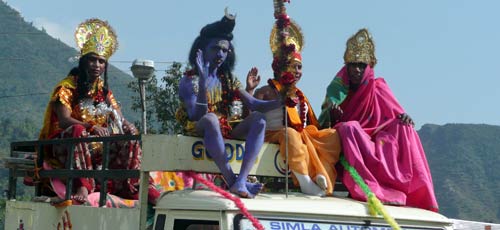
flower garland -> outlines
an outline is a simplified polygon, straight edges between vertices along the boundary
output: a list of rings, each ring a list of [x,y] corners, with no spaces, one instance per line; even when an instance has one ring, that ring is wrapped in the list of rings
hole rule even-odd
[[[299,107],[299,111],[298,111],[301,123],[296,125],[292,124],[294,128],[295,129],[300,132],[302,131],[307,121],[306,119],[307,115],[305,98],[303,92],[297,89],[296,92],[298,100]],[[286,118],[289,119],[289,123],[291,124],[290,118]]]
[[[276,26],[279,31],[280,50],[274,58],[272,64],[272,68],[274,72],[274,77],[278,80],[280,84],[284,86],[280,92],[285,99],[285,102],[288,107],[295,107],[299,103],[299,99],[296,93],[297,91],[295,85],[298,79],[291,72],[287,71],[290,64],[291,64],[289,58],[296,50],[295,44],[287,44],[286,39],[288,35],[287,30],[290,26],[291,23],[290,18],[286,13],[286,9],[283,3],[290,3],[290,0],[281,0],[284,2],[276,2],[275,16],[276,22]]]
[[[290,124],[294,129],[298,131],[302,131],[307,121],[307,112],[306,108],[307,104],[303,92],[296,88],[294,88],[295,90],[294,94],[298,97],[293,98],[294,102],[290,97],[287,97],[287,102],[286,100],[287,107],[291,108],[295,108],[298,103],[299,107],[298,113],[300,118],[300,122],[299,124],[295,124],[291,121],[290,116],[290,114],[287,118],[288,120],[288,124]],[[269,85],[275,89],[278,90],[278,88],[285,89],[282,87],[277,87],[275,81],[271,80],[273,79],[268,79],[268,85]],[[277,84],[283,85],[282,83],[278,81]],[[294,104],[293,107],[289,105]],[[284,119],[283,122],[284,124]]]
[[[297,93],[297,90],[295,86],[296,81],[297,81],[293,74],[289,72],[284,72],[282,76],[279,79],[279,83],[284,86],[282,92],[281,92],[284,97],[285,95],[285,104],[289,107],[294,107],[298,104],[299,100]]]
[[[228,121],[228,117],[230,116],[230,106],[231,102],[235,100],[239,100],[239,96],[232,88],[230,83],[231,79],[221,72],[219,75],[218,73],[218,78],[221,83],[222,94],[221,96],[222,102],[218,104],[217,108],[223,115],[219,117],[219,121],[223,137],[227,138],[231,138],[230,131],[231,133],[232,128]],[[209,103],[210,110],[213,110],[214,106]],[[216,112],[212,111],[210,112]]]

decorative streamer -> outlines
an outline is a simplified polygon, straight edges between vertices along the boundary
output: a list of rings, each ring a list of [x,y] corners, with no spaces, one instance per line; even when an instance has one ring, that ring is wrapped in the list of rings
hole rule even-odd
[[[258,230],[264,230],[264,228],[261,224],[258,219],[253,216],[248,210],[243,203],[240,198],[234,196],[228,192],[216,186],[216,185],[202,177],[192,171],[190,171],[186,172],[187,175],[202,183],[212,190],[212,191],[216,192],[220,194],[227,199],[228,199],[234,202],[235,204],[240,210],[244,216],[248,218],[251,222],[254,227]]]
[[[389,215],[384,206],[380,201],[373,193],[358,173],[355,168],[350,165],[345,159],[344,155],[340,155],[340,162],[342,165],[349,173],[356,183],[363,191],[367,197],[368,208],[370,215],[374,216],[378,215],[382,215],[384,219],[393,229],[397,230],[401,230],[401,228],[394,218]]]

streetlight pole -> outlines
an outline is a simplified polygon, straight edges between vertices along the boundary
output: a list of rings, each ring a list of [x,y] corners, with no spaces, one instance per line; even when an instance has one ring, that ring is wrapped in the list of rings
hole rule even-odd
[[[145,99],[146,97],[145,90],[146,92],[145,86],[146,80],[140,79],[139,80],[139,85],[141,102],[142,120],[142,126],[143,134],[147,134],[147,120],[146,103]]]
[[[146,85],[147,81],[153,77],[155,69],[154,68],[154,61],[141,59],[135,59],[131,67],[131,71],[136,79],[137,77],[139,85],[141,102],[142,118],[142,133],[147,135],[147,121],[146,114],[147,116],[146,107]]]
[[[138,79],[141,100],[142,118],[142,134],[147,134],[146,107],[146,94],[145,85],[150,78],[154,76],[154,62],[150,60],[136,59],[131,66],[131,70],[134,76],[134,77]],[[141,170],[140,177],[140,190],[139,194],[140,208],[140,230],[146,230],[147,214],[148,184],[149,172]]]

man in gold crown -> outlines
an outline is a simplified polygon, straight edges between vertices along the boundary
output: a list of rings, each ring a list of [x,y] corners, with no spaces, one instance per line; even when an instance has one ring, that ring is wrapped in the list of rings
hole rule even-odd
[[[340,152],[340,141],[338,135],[334,129],[327,129],[319,130],[320,127],[312,108],[306,96],[294,85],[302,78],[302,63],[301,50],[303,46],[303,39],[301,31],[297,24],[290,22],[285,44],[281,44],[278,33],[278,28],[274,27],[271,36],[271,47],[274,57],[273,67],[274,79],[269,79],[268,84],[256,90],[254,96],[259,99],[272,100],[285,96],[287,117],[285,118],[284,108],[279,108],[265,113],[267,125],[266,130],[266,142],[280,143],[280,153],[284,160],[288,148],[289,165],[294,177],[294,182],[299,184],[302,192],[306,194],[319,196],[332,195],[337,175],[334,166],[338,160]],[[255,68],[247,81],[251,92],[258,83],[257,72]],[[288,119],[288,127],[285,127],[284,119]]]
[[[120,134],[133,135],[138,134],[137,129],[123,117],[119,106],[108,85],[107,76],[108,60],[118,47],[117,37],[107,22],[97,19],[89,19],[78,26],[75,33],[76,42],[81,51],[78,67],[73,68],[67,77],[57,84],[51,96],[45,115],[44,124],[39,139],[81,138],[90,136],[105,137],[114,134]],[[136,169],[140,167],[141,150],[138,141],[125,141],[110,143],[110,159],[108,167],[112,169]],[[101,142],[94,142],[90,143],[78,143],[74,149],[74,160],[73,165],[75,169],[89,170],[102,168],[103,147]],[[87,202],[87,196],[91,193],[97,191],[101,185],[92,178],[78,178],[73,181],[73,189],[72,202],[79,204]],[[108,191],[123,198],[138,199],[138,179],[126,179],[124,180],[113,180],[108,183]],[[63,146],[47,146],[44,157],[44,169],[65,168],[67,157],[67,148]],[[42,191],[46,195],[56,195],[62,199],[65,199],[65,186],[59,178],[52,178],[49,185]],[[154,203],[159,196],[159,192],[150,186],[149,197],[150,202]]]
[[[384,203],[417,207],[437,211],[438,207],[434,192],[431,175],[421,143],[417,133],[413,127],[413,121],[405,112],[394,96],[383,78],[375,78],[373,68],[377,62],[374,43],[368,30],[361,29],[347,41],[347,46],[344,56],[345,65],[337,74],[328,87],[319,120],[323,126],[336,128],[342,142],[342,150],[348,163],[354,167],[379,199]],[[344,173],[341,177],[352,198],[362,200],[366,200],[365,194],[348,173]]]

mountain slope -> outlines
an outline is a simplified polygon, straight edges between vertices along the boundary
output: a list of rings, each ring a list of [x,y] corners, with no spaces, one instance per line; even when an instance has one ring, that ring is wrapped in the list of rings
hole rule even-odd
[[[447,124],[442,126],[432,125],[425,125],[418,131],[432,172],[435,189],[441,212],[449,217],[463,219],[492,222],[500,222],[500,197],[497,193],[500,189],[500,127],[489,125]]]

